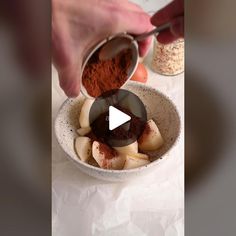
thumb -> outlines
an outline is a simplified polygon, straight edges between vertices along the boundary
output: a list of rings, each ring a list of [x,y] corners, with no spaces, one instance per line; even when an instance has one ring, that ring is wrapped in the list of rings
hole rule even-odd
[[[138,35],[149,31],[153,29],[153,26],[150,21],[150,17],[147,13],[143,12],[130,11],[126,10],[125,11],[121,11],[119,21],[121,25],[126,28],[119,30],[121,31],[125,31],[131,34]],[[138,42],[139,46],[139,53],[141,57],[145,55],[146,54],[151,43],[151,37],[149,37],[142,41],[143,42]]]

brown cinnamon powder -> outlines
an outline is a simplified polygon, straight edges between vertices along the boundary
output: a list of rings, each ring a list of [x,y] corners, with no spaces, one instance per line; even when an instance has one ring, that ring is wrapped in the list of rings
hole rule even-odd
[[[141,136],[139,137],[138,142],[141,143],[143,142],[150,133],[151,131],[152,133],[152,131],[149,125],[148,126],[148,122],[145,126],[145,127]]]
[[[116,156],[117,156],[117,152],[116,150],[111,148],[107,145],[102,143],[101,142],[99,147],[101,148],[99,150],[101,154],[106,154],[103,156],[107,159],[111,159]]]
[[[127,79],[128,74],[128,70],[130,67],[132,59],[132,52],[130,48],[121,52],[113,58],[109,60],[101,61],[99,59],[99,53],[100,49],[99,48],[89,60],[87,64],[84,69],[82,77],[82,82],[88,93],[90,95],[93,97],[98,97],[103,93],[110,90],[114,89],[118,89],[124,84]]]

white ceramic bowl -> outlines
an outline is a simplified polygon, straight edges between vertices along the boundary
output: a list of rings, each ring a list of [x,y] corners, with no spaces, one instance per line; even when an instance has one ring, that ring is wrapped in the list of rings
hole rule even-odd
[[[130,48],[132,52],[132,61],[128,71],[128,74],[126,82],[122,85],[122,88],[133,75],[136,70],[138,64],[139,54],[138,49],[138,45],[136,41],[134,41],[132,36],[128,34],[124,33],[118,33],[120,34],[113,35],[103,40],[93,47],[85,58],[83,62],[82,71],[82,75],[84,70],[84,69],[88,62],[95,52],[109,41],[117,37],[125,38],[130,40]],[[92,98],[92,96],[88,94],[86,89],[83,85],[83,82],[81,82],[81,91],[84,96],[88,98]]]
[[[153,170],[164,163],[166,158],[171,155],[170,151],[177,142],[180,134],[180,117],[174,104],[163,94],[153,88],[130,81],[123,87],[126,89],[136,94],[143,102],[147,111],[148,119],[153,119],[159,128],[165,142],[161,149],[150,153],[152,161],[150,164],[138,168],[126,170],[108,170],[99,168],[88,164],[81,161],[75,152],[74,147],[74,139],[78,136],[76,131],[79,127],[79,113],[85,97],[82,95],[74,99],[68,99],[64,102],[59,111],[55,121],[55,131],[57,139],[62,148],[65,152],[70,160],[83,172],[91,176],[108,181],[125,181],[137,176],[140,176]]]

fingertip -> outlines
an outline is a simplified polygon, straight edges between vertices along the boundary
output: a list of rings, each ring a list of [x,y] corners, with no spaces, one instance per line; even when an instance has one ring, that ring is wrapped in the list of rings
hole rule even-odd
[[[67,92],[69,91],[65,92],[66,96],[69,98],[74,98],[78,97],[79,93],[77,92]]]
[[[68,97],[72,97],[70,98],[77,97],[79,94],[80,90],[80,86],[78,78],[74,74],[74,76],[68,74],[68,73],[64,73],[59,75],[59,82],[60,86],[66,95]]]
[[[78,96],[80,92],[80,85],[77,83],[71,83],[70,87],[69,87],[65,90],[64,91],[66,95],[70,98],[74,98]]]

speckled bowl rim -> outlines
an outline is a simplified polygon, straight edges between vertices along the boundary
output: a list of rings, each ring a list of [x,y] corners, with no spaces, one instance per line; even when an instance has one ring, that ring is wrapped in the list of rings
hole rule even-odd
[[[85,167],[86,168],[90,168],[97,171],[105,173],[112,173],[116,174],[127,173],[140,172],[146,168],[150,168],[158,164],[165,162],[165,158],[164,158],[179,142],[180,136],[182,129],[181,121],[180,116],[178,110],[176,106],[169,97],[158,90],[152,87],[134,82],[133,81],[129,81],[129,85],[134,86],[140,87],[144,89],[149,90],[155,93],[159,93],[159,94],[170,102],[176,112],[179,122],[179,127],[176,139],[172,145],[161,157],[154,161],[146,165],[136,168],[123,170],[119,170],[103,169],[99,167],[96,167],[87,163],[83,162],[78,158],[79,159],[74,159],[60,143],[59,135],[58,135],[56,127],[57,122],[59,118],[60,114],[63,109],[71,100],[70,98],[66,99],[60,107],[55,120],[54,123],[54,129],[56,136],[57,141],[67,155],[66,155],[68,159],[81,165]],[[76,99],[71,99],[73,100],[77,99],[75,98]]]
[[[133,36],[128,34],[125,32],[122,33],[120,33],[112,35],[104,39],[95,45],[92,49],[87,55],[83,63],[81,71],[81,74],[82,76],[83,74],[84,69],[87,64],[89,60],[92,56],[99,48],[112,39],[118,37],[122,37],[130,39],[133,45],[133,53],[135,53],[135,55],[132,59],[133,65],[133,67],[127,79],[123,84],[121,87],[121,88],[126,85],[126,84],[130,79],[132,77],[136,70],[138,65],[139,59],[138,45],[136,41],[132,40],[135,38]],[[87,98],[94,98],[93,96],[89,95],[83,84],[82,77],[81,75],[81,85],[80,92]]]

